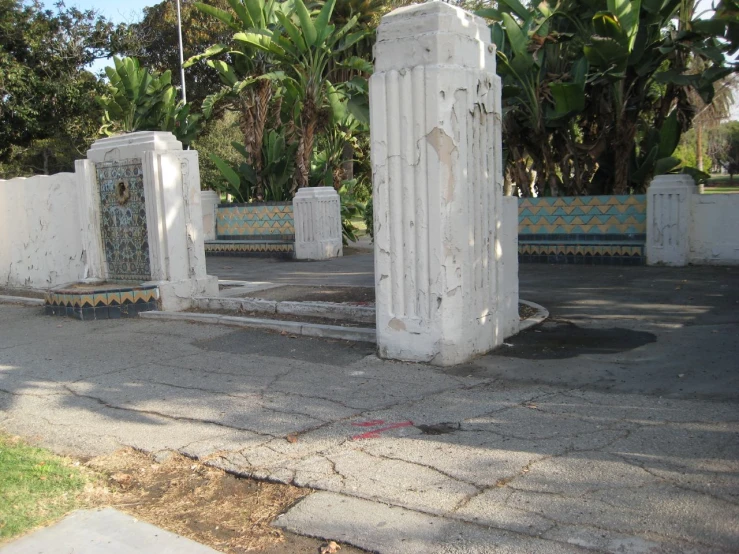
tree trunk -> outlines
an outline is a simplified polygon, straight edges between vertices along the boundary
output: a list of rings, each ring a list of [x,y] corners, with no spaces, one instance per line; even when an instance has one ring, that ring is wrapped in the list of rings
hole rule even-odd
[[[343,146],[342,157],[342,162],[343,178],[346,180],[350,180],[354,178],[354,150],[351,143],[348,141],[346,141]]]
[[[263,137],[269,109],[269,105],[272,95],[272,88],[270,82],[266,80],[261,80],[257,85],[256,95],[254,107],[254,151],[251,152],[252,156],[252,164],[257,177],[256,181],[256,193],[257,200],[262,201],[264,197],[264,186],[265,178],[262,174],[263,165],[262,154]]]
[[[700,171],[704,170],[703,158],[702,154],[703,150],[702,141],[702,124],[698,123],[696,127],[696,155],[697,167]]]
[[[634,139],[636,131],[636,127],[631,121],[620,121],[616,129],[616,139],[613,145],[614,177],[614,181],[612,194],[621,195],[628,193],[630,183],[629,179],[629,175],[631,156],[634,146]]]
[[[309,186],[310,166],[312,152],[316,125],[316,121],[314,117],[312,120],[306,122],[302,131],[296,156],[296,186],[293,187],[293,194],[297,189]]]

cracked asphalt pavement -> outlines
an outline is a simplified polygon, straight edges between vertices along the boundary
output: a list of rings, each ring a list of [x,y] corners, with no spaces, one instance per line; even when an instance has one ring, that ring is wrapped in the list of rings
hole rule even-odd
[[[276,522],[292,531],[345,541],[380,553],[585,552],[739,552],[739,268],[666,268],[527,265],[520,268],[521,297],[546,305],[552,316],[544,325],[512,338],[497,351],[451,370],[378,360],[369,345],[185,323],[138,320],[85,322],[42,316],[39,309],[0,304],[0,426],[62,452],[91,457],[126,445],[152,452],[176,450],[238,474],[290,483],[317,490]]]

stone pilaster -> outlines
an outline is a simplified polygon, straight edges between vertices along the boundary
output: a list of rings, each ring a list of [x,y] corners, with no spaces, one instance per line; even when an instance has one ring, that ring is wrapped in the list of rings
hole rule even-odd
[[[306,187],[299,190],[293,200],[293,211],[295,234],[295,259],[303,259],[322,260],[342,256],[343,252],[340,197],[332,187]]]
[[[516,246],[501,230],[502,190],[502,151],[500,131],[500,82],[495,72],[495,48],[490,42],[490,31],[482,19],[443,2],[430,2],[396,10],[381,19],[375,48],[376,66],[370,83],[378,353],[381,357],[446,365],[461,363],[498,345],[504,340],[498,309],[501,277],[497,263],[505,251]],[[518,280],[513,273],[504,277]]]
[[[691,197],[696,191],[696,186],[691,176],[682,174],[661,175],[654,178],[647,191],[647,241],[646,246],[647,264],[652,265],[658,265],[683,266],[687,264],[690,245],[689,235],[690,231],[690,215]]]

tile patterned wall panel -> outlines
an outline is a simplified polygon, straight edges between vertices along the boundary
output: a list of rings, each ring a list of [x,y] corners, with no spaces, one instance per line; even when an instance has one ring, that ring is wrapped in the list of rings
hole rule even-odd
[[[96,164],[97,180],[100,192],[101,208],[101,222],[104,250],[110,279],[131,280],[151,280],[150,263],[142,162],[139,158],[119,161],[103,162]]]
[[[272,238],[293,241],[295,235],[292,203],[267,203],[263,204],[243,204],[225,205],[217,207],[216,232],[218,239],[225,240]]]
[[[604,265],[643,265],[645,261],[646,223],[646,195],[606,195],[598,196],[528,198],[519,200],[519,261],[523,263],[535,262],[546,263],[566,263]]]
[[[618,196],[545,197],[541,198],[527,198],[519,200],[519,235],[538,234],[646,234],[646,195],[623,195]]]

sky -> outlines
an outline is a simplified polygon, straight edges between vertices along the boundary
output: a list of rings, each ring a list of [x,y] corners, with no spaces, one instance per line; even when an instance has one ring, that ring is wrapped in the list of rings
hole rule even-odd
[[[154,0],[65,0],[65,6],[70,7],[75,6],[81,10],[93,9],[97,10],[101,15],[116,23],[131,23],[139,20],[143,14],[143,8],[154,5],[161,2]],[[48,7],[53,7],[54,0],[44,0],[44,4]]]

